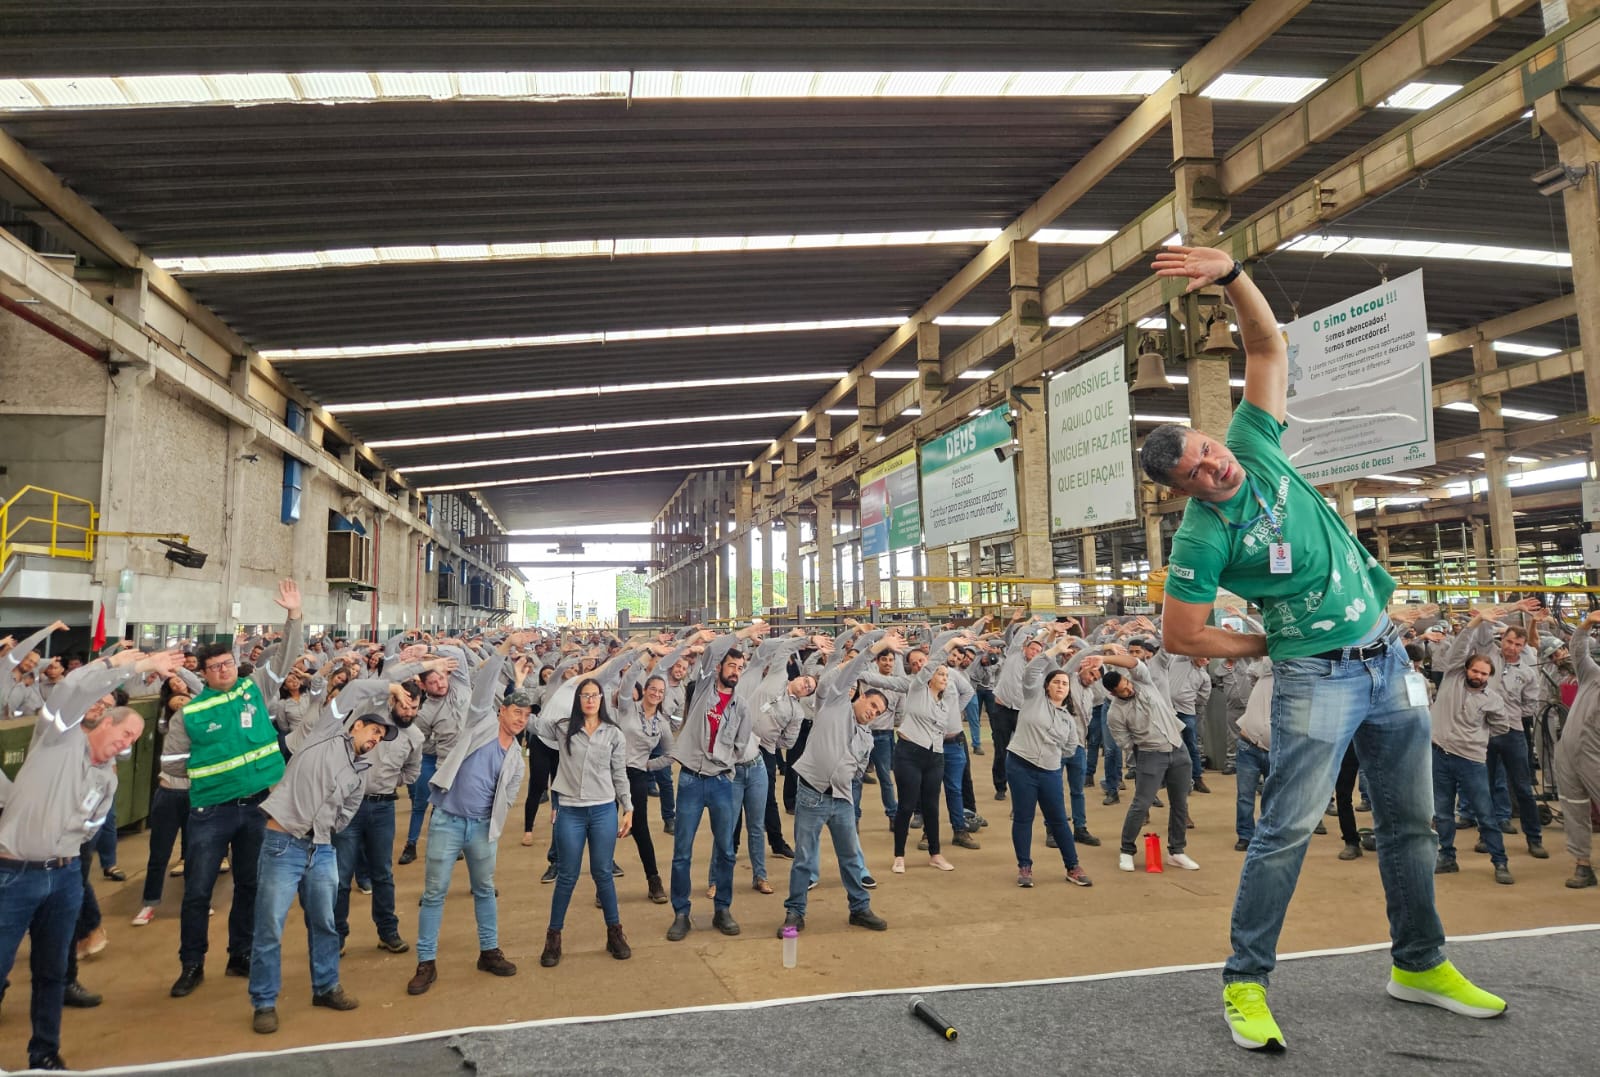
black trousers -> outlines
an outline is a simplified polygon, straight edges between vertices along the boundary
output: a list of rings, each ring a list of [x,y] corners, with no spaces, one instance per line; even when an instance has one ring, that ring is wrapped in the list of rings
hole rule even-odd
[[[959,738],[966,756],[966,765],[963,769],[962,785],[963,807],[977,814],[975,794],[972,776],[972,753],[969,746],[967,733],[964,729]],[[966,821],[952,820],[952,829],[956,829],[955,822],[961,822],[964,830]]]
[[[787,752],[786,757],[788,768],[783,785],[783,802],[785,810],[792,814],[794,810],[798,778],[793,769],[794,765],[803,754],[813,724],[811,718],[803,719],[794,747]]]
[[[912,813],[921,811],[930,857],[941,852],[939,821],[939,808],[943,786],[944,760],[942,753],[930,750],[900,737],[895,745],[894,762],[894,778],[899,795],[897,813],[894,820],[894,855],[899,858],[904,856]]]
[[[657,877],[659,873],[652,837],[650,833],[648,807],[649,801],[648,790],[650,782],[650,772],[629,767],[627,771],[634,811],[631,833],[644,871],[648,879]]]
[[[997,699],[990,712],[991,736],[993,746],[992,775],[997,795],[1007,790],[1006,766],[1006,755],[1009,743],[1015,733],[1018,717],[1018,711],[1000,704]]]
[[[1353,794],[1358,781],[1359,763],[1353,744],[1347,747],[1336,782],[1335,797],[1342,840],[1348,845],[1360,844],[1360,835],[1357,827],[1353,803]]]
[[[777,807],[777,775],[779,758],[776,752],[769,753],[762,748],[761,755],[767,771],[768,783],[765,818],[765,832],[770,849],[777,850],[785,845],[781,827],[782,814]]]
[[[559,766],[559,752],[550,748],[530,731],[529,742],[529,787],[524,811],[525,831],[532,831],[541,800],[551,784]],[[639,812],[640,808],[636,797],[635,812]]]

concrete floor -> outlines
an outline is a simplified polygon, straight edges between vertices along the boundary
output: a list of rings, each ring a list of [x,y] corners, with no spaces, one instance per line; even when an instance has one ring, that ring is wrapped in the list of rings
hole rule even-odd
[[[537,845],[523,849],[515,823],[502,842],[498,873],[501,945],[521,971],[503,980],[475,971],[476,937],[464,865],[458,865],[441,941],[438,984],[420,999],[405,994],[415,957],[378,952],[364,897],[353,893],[351,946],[343,963],[343,984],[363,1005],[349,1014],[311,1008],[304,928],[293,912],[286,932],[279,1034],[255,1036],[244,981],[222,976],[230,883],[219,882],[207,982],[189,999],[172,999],[181,880],[172,880],[157,920],[148,927],[132,928],[144,876],[145,837],[125,836],[119,855],[128,883],[96,881],[112,944],[82,966],[81,981],[106,997],[102,1008],[66,1012],[63,1055],[76,1067],[87,1068],[421,1033],[551,1017],[602,1014],[879,988],[990,983],[1217,961],[1226,956],[1228,917],[1242,855],[1233,851],[1233,779],[1207,774],[1214,794],[1194,796],[1190,851],[1203,870],[1129,875],[1116,871],[1116,839],[1125,809],[1089,798],[1089,827],[1108,844],[1082,853],[1093,888],[1070,887],[1036,822],[1034,890],[1017,890],[1006,803],[994,802],[986,757],[977,757],[979,808],[990,820],[979,850],[949,849],[956,872],[936,872],[914,850],[905,876],[890,874],[892,843],[874,786],[865,789],[863,842],[870,868],[880,881],[873,906],[892,926],[884,935],[847,927],[844,894],[825,838],[821,885],[813,893],[797,969],[784,970],[774,930],[781,921],[789,861],[769,859],[774,896],[751,892],[748,862],[740,857],[733,911],[746,930],[735,939],[710,931],[711,902],[696,890],[696,931],[679,944],[664,941],[672,909],[650,904],[631,839],[618,844],[620,907],[635,956],[619,963],[604,953],[604,927],[586,876],[569,913],[562,966],[548,971],[537,966],[553,887],[540,885],[549,835],[548,808],[541,809]],[[1463,851],[1461,874],[1439,878],[1438,899],[1447,932],[1457,935],[1600,921],[1600,890],[1571,891],[1560,885],[1571,869],[1559,832],[1551,832],[1549,861],[1529,859],[1521,836],[1507,839],[1516,886],[1495,885],[1486,859]],[[1283,936],[1283,953],[1384,941],[1388,931],[1375,855],[1341,863],[1336,819],[1327,819],[1335,833],[1314,839]],[[20,957],[0,1025],[0,1068],[25,1062],[27,966]],[[402,934],[414,941],[421,861],[397,870]],[[703,888],[710,843],[702,825],[694,876]],[[1494,969],[1466,970],[1493,988]],[[658,855],[671,847],[655,820]]]

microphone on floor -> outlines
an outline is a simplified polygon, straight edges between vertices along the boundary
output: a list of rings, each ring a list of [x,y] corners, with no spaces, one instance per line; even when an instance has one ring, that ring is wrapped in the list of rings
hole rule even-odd
[[[937,1032],[945,1039],[953,1042],[958,1036],[957,1030],[952,1026],[930,1006],[922,996],[916,996],[911,1001],[909,1013]]]

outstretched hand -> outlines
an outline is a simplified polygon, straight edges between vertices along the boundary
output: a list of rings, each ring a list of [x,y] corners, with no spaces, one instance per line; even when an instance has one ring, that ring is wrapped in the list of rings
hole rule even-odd
[[[1234,260],[1230,254],[1217,248],[1173,246],[1158,252],[1152,266],[1158,277],[1189,279],[1185,294],[1207,286],[1231,272]]]

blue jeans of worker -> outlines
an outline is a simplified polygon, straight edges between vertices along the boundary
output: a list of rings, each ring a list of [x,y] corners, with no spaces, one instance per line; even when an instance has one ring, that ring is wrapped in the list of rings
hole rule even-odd
[[[1071,822],[1074,829],[1080,831],[1087,829],[1085,797],[1086,769],[1087,752],[1080,744],[1071,755],[1063,758],[1063,769],[1067,784],[1071,808]]]
[[[557,813],[554,824],[554,841],[559,846],[558,871],[550,913],[549,930],[563,931],[565,917],[580,874],[585,844],[589,852],[590,874],[595,883],[607,926],[620,924],[620,915],[612,872],[619,819],[615,801],[606,804],[587,807],[565,807]]]
[[[671,902],[676,915],[688,915],[691,909],[692,863],[693,845],[703,814],[709,814],[713,841],[712,882],[716,889],[714,908],[727,909],[732,901],[733,832],[737,822],[739,808],[731,774],[708,777],[681,767],[677,786],[678,823],[675,827],[671,879]]]
[[[1490,800],[1495,821],[1509,820],[1511,808],[1511,793],[1503,770],[1497,774],[1491,765],[1488,781],[1490,790]],[[1478,821],[1466,795],[1463,793],[1457,797],[1457,816],[1476,826]]]
[[[892,820],[897,813],[898,808],[893,777],[894,730],[873,730],[872,735],[874,741],[869,764],[875,772],[885,813],[888,819]]]
[[[438,760],[436,755],[422,754],[419,775],[411,786],[411,809],[407,835],[407,844],[416,845],[422,832],[423,822],[430,805],[431,793],[429,782],[437,770]]]
[[[98,857],[102,872],[109,871],[117,865],[118,840],[116,812],[114,805],[108,811],[104,823],[93,839],[88,843]]]
[[[1192,776],[1194,781],[1199,782],[1203,775],[1203,770],[1198,740],[1198,719],[1196,715],[1179,713],[1177,716],[1183,725],[1182,741],[1192,761]]]
[[[1086,782],[1093,783],[1099,755],[1103,747],[1105,770],[1100,785],[1108,793],[1115,793],[1120,789],[1122,780],[1123,760],[1121,748],[1110,735],[1107,726],[1108,704],[1100,704],[1094,707],[1088,732],[1086,749],[1087,753]]]
[[[1008,784],[1012,799],[1012,839],[1018,866],[1032,868],[1031,839],[1036,805],[1043,817],[1047,832],[1056,842],[1064,864],[1069,871],[1078,866],[1078,858],[1072,830],[1068,823],[1063,788],[1063,768],[1048,770],[1038,767],[1009,752],[1006,759]]]
[[[1256,826],[1255,819],[1256,797],[1271,770],[1270,755],[1242,737],[1238,742],[1235,760],[1237,793],[1236,822],[1236,834],[1238,838],[1247,841],[1253,837]]]
[[[994,703],[994,696],[992,688],[978,686],[975,690],[975,698],[983,714],[992,714]],[[974,725],[975,732],[972,741],[974,745],[981,746],[981,725]]]
[[[248,991],[254,1009],[274,1008],[281,989],[281,945],[286,916],[298,896],[308,931],[312,995],[330,993],[339,983],[340,938],[335,926],[334,909],[338,880],[337,854],[332,846],[269,829],[266,833],[260,851],[253,940]]]
[[[1488,847],[1491,861],[1497,868],[1508,863],[1502,834],[1492,821],[1493,813],[1489,789],[1486,764],[1465,759],[1433,746],[1434,821],[1441,860],[1456,860],[1456,851],[1454,843],[1457,827],[1453,810],[1458,794],[1465,797],[1477,821],[1480,838]]]
[[[1386,651],[1370,659],[1289,659],[1276,663],[1271,718],[1271,768],[1264,788],[1261,816],[1244,861],[1230,923],[1233,952],[1224,967],[1224,980],[1266,984],[1276,963],[1276,946],[1312,832],[1327,806],[1346,748],[1353,741],[1371,792],[1380,877],[1385,890],[1394,965],[1406,971],[1423,972],[1442,963],[1444,937],[1433,896],[1434,837],[1428,823],[1432,810],[1430,770],[1431,723],[1427,707],[1409,705],[1405,677],[1411,665],[1396,636]]]
[[[254,934],[257,881],[260,853],[266,832],[265,817],[257,803],[230,802],[197,807],[191,803],[187,827],[189,854],[186,861],[180,920],[180,965],[203,965],[209,944],[209,924],[213,891],[224,855],[231,859],[233,893],[228,926],[228,959],[248,963]]]
[[[851,913],[870,909],[870,895],[861,881],[865,873],[865,864],[859,844],[853,808],[849,801],[819,792],[802,782],[797,782],[795,820],[795,859],[790,871],[788,896],[784,904],[787,911],[804,915],[807,909],[808,889],[813,880],[819,878],[821,832],[825,828],[829,831]]]
[[[497,847],[489,838],[490,819],[467,819],[435,807],[429,824],[424,891],[420,900],[418,935],[416,950],[419,961],[435,961],[444,902],[458,855],[464,854],[473,898],[480,952],[498,948],[497,915],[494,875],[497,859]]]
[[[947,808],[953,830],[959,831],[968,829],[962,792],[963,778],[968,759],[961,740],[946,740],[943,745],[944,781]]]
[[[964,718],[970,730],[970,742],[975,749],[981,749],[981,695],[976,692],[964,707]]]
[[[338,891],[335,906],[336,928],[341,939],[347,938],[350,932],[348,920],[351,888],[359,860],[366,871],[370,872],[371,900],[371,916],[380,940],[398,938],[399,928],[395,905],[395,891],[392,860],[396,822],[394,801],[363,800],[350,823],[333,837],[338,869]]]
[[[32,1031],[27,1047],[30,1067],[59,1051],[64,990],[68,981],[68,965],[83,894],[83,882],[79,864],[71,863],[55,869],[25,868],[12,864],[0,865],[0,984],[6,984],[24,935],[30,936],[31,1015]]]
[[[767,870],[767,848],[765,830],[766,809],[768,801],[768,778],[765,762],[759,757],[751,763],[735,765],[732,777],[735,812],[741,811],[748,839],[747,844],[753,880],[765,879]],[[710,871],[713,886],[719,870],[718,853],[714,846]],[[726,877],[731,880],[734,865],[730,862],[726,867]],[[738,818],[736,814],[734,831],[737,830]],[[738,835],[730,833],[730,842]]]
[[[1487,756],[1487,766],[1493,790],[1493,822],[1498,826],[1510,821],[1513,797],[1520,815],[1523,833],[1530,843],[1541,843],[1542,827],[1532,791],[1527,739],[1522,729],[1517,728],[1490,738]],[[1509,791],[1502,802],[1502,789],[1508,786]]]

